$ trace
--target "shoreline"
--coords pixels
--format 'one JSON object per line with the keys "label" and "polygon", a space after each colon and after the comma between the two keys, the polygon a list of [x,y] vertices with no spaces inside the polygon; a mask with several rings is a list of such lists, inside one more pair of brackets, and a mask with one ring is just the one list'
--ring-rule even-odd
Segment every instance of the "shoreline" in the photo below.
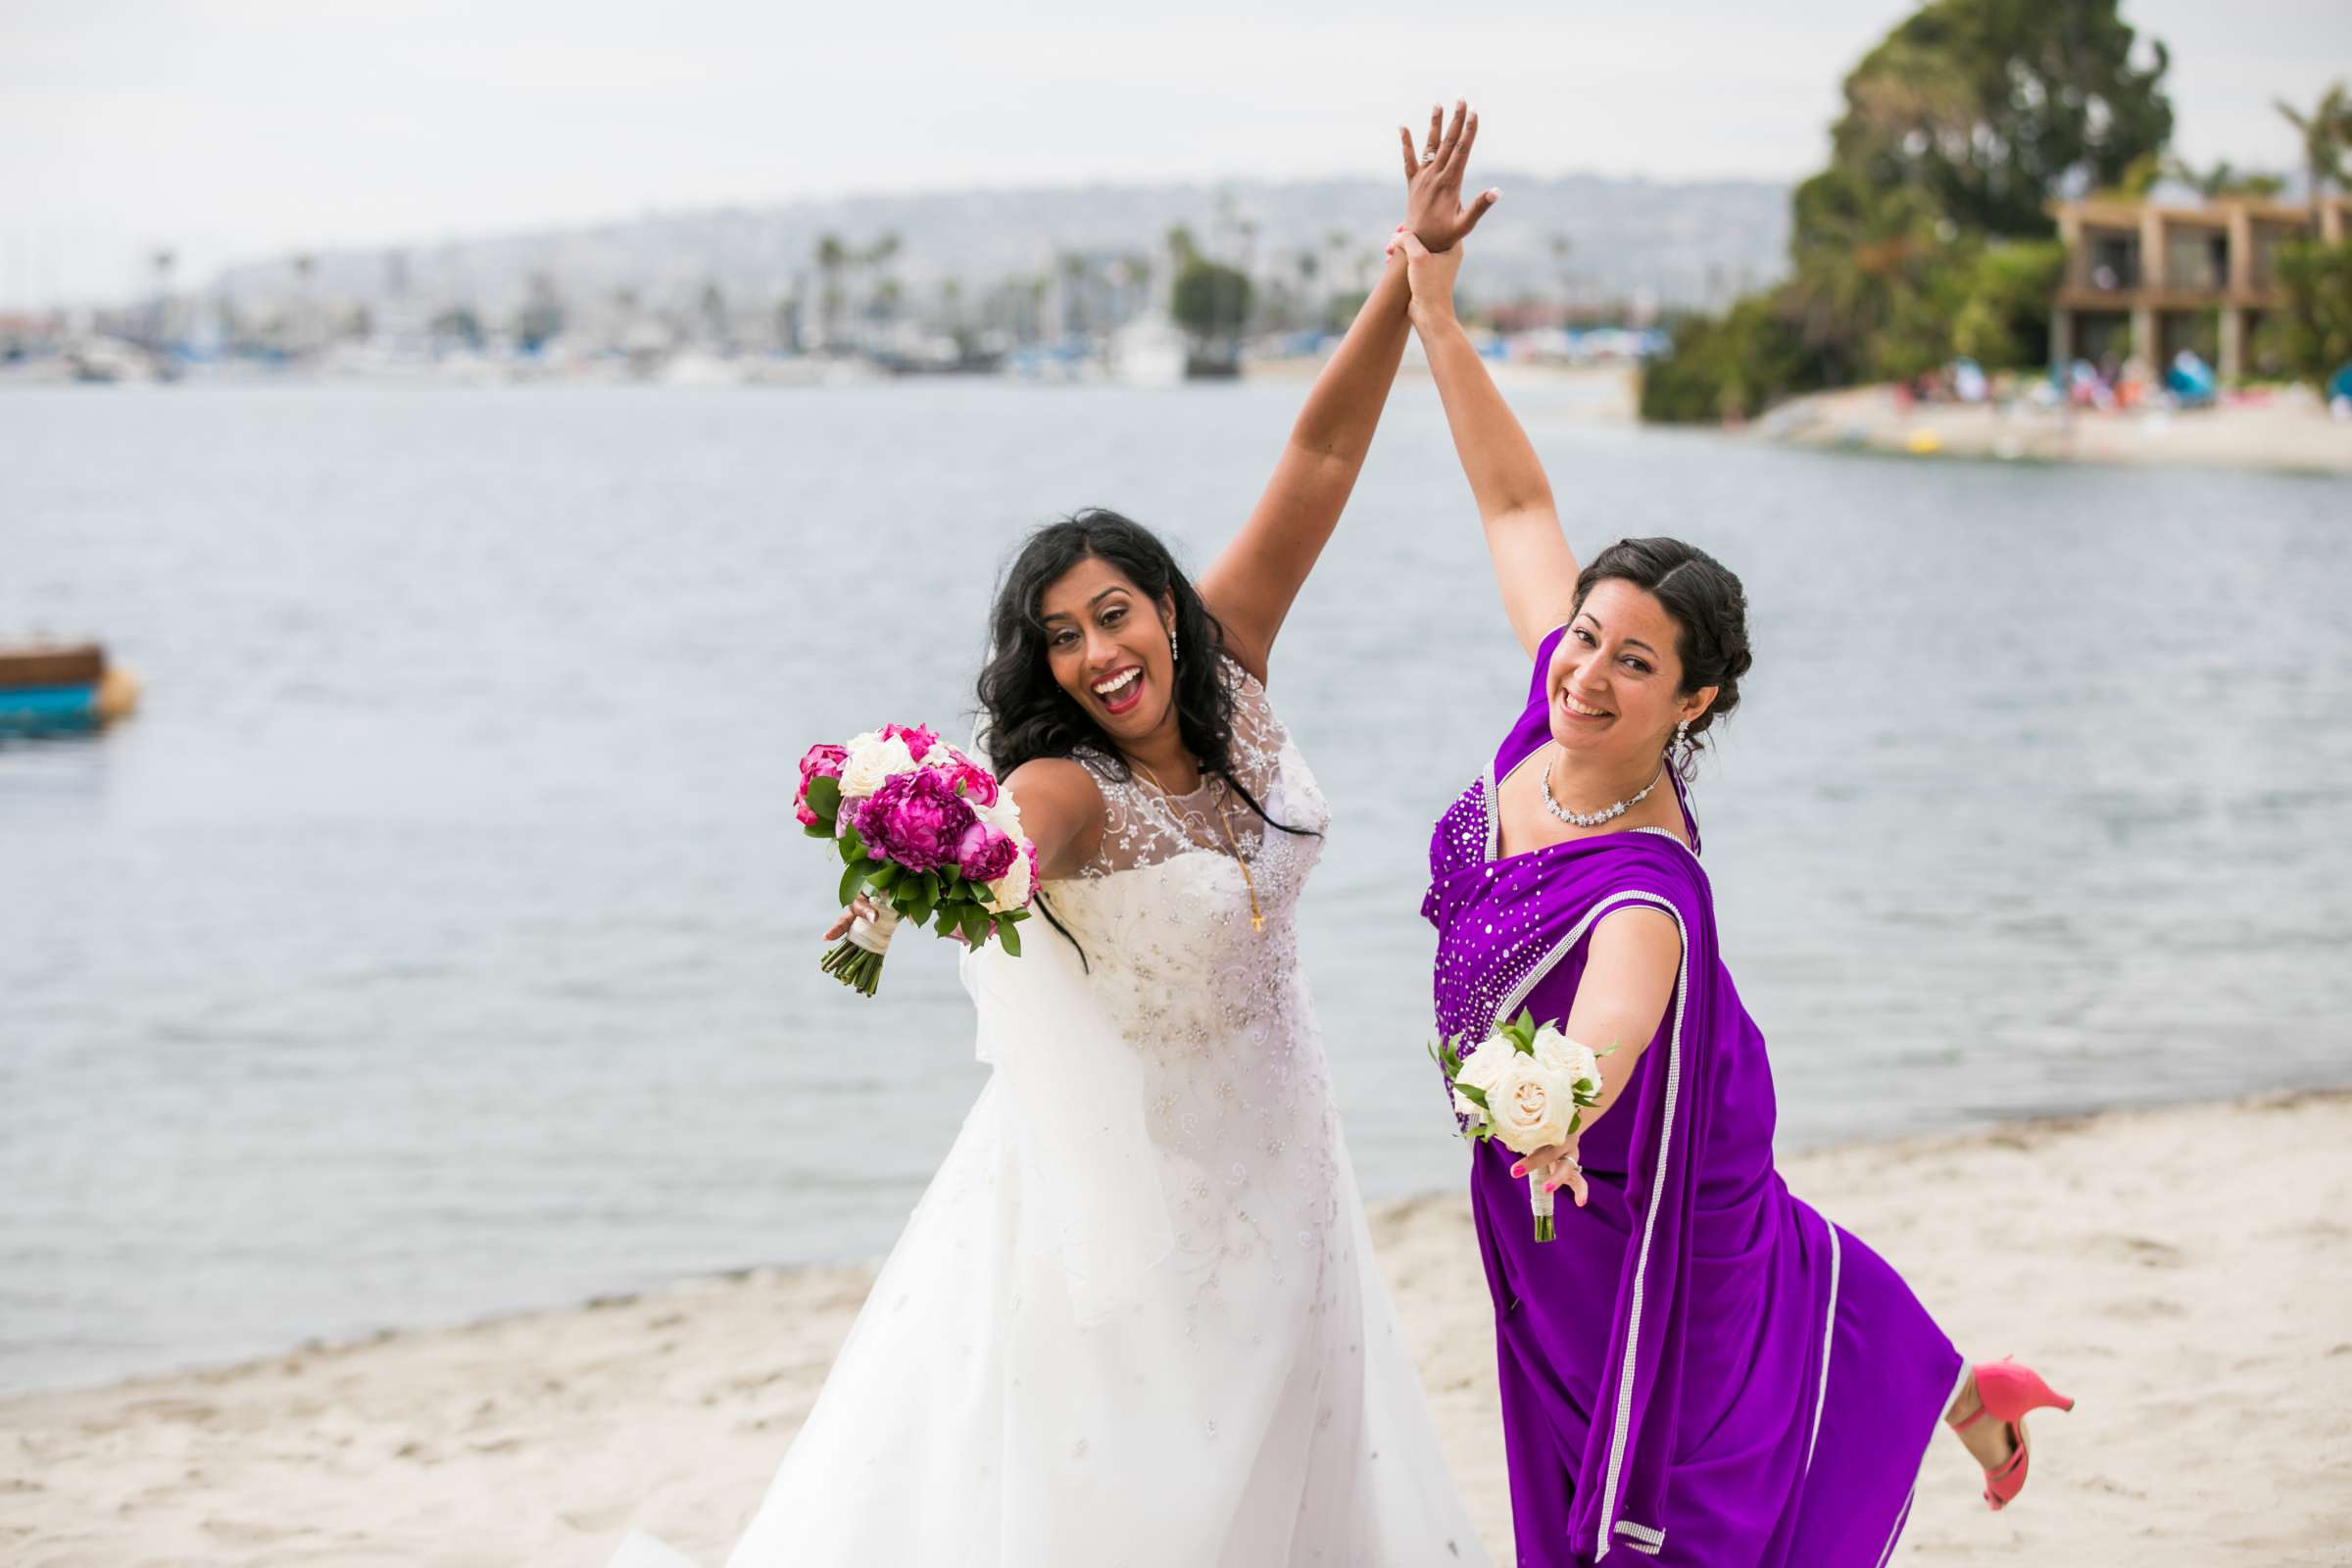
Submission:
{"label": "shoreline", "polygon": [[2336,476],[2352,474],[2352,421],[2334,419],[2316,398],[2289,390],[2259,404],[2230,404],[2198,411],[2089,412],[2035,409],[2023,404],[1901,404],[1887,385],[1880,384],[1807,394],[1771,410],[1748,427],[1755,436],[1777,444],[1819,450],[1858,451],[1908,457],[1975,458],[2009,462],[2248,468]]}
{"label": "shoreline", "polygon": [[[2017,1561],[2320,1564],[2352,1533],[2352,1324],[2335,1304],[2352,1298],[2352,1089],[2277,1093],[2224,1105],[2104,1111],[1830,1148],[1782,1161],[1789,1186],[1894,1263],[1969,1355],[2030,1358],[2082,1403],[2074,1416],[2037,1419],[2034,1484],[2012,1511],[1986,1514],[1957,1443],[1932,1446],[1908,1540],[1914,1558],[1968,1565]],[[627,1528],[649,1529],[710,1564],[722,1557],[799,1426],[874,1275],[870,1264],[749,1269],[571,1306],[300,1348],[252,1361],[0,1397],[0,1549],[25,1564],[154,1564],[226,1555],[251,1563],[601,1564]],[[1494,1387],[1491,1311],[1462,1195],[1448,1192],[1374,1204],[1373,1238],[1462,1491],[1496,1561],[1508,1560],[1507,1497]]]}

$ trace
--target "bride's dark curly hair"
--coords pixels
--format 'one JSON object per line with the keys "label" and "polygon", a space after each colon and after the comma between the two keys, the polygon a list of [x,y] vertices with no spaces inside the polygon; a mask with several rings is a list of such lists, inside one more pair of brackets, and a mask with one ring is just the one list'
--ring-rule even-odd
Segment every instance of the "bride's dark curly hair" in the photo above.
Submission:
{"label": "bride's dark curly hair", "polygon": [[1182,654],[1173,668],[1175,713],[1182,743],[1198,760],[1203,774],[1221,778],[1255,814],[1279,832],[1311,834],[1272,819],[1232,767],[1236,698],[1222,661],[1226,633],[1163,542],[1142,524],[1106,509],[1087,509],[1038,529],[1023,544],[999,584],[990,622],[990,656],[977,680],[980,743],[1000,779],[1037,758],[1071,758],[1082,752],[1099,757],[1123,776],[1133,777],[1127,760],[1113,740],[1053,676],[1041,600],[1049,587],[1085,560],[1099,559],[1125,575],[1152,606],[1173,605],[1173,630]]}

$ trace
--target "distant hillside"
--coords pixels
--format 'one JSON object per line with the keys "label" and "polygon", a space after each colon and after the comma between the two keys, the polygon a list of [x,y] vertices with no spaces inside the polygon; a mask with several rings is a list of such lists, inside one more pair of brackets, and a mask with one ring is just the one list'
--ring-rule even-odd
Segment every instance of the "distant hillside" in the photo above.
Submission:
{"label": "distant hillside", "polygon": [[[648,306],[694,301],[713,282],[730,302],[766,304],[791,294],[812,273],[819,236],[832,232],[854,247],[895,232],[903,247],[889,266],[910,303],[930,302],[949,278],[970,291],[1050,271],[1063,251],[1139,253],[1164,269],[1168,229],[1185,224],[1207,253],[1231,262],[1247,256],[1260,276],[1299,278],[1303,251],[1324,279],[1372,266],[1399,212],[1397,187],[1382,180],[1073,187],[878,196],[643,216],[604,224],[416,246],[318,253],[311,288],[325,296],[374,302],[402,293],[424,302],[466,300],[495,311],[519,305],[537,273],[576,300],[630,290]],[[1474,297],[1650,298],[1663,305],[1716,305],[1780,275],[1788,227],[1787,187],[1763,181],[1678,183],[1583,175],[1547,178],[1490,173],[1505,198],[1482,226],[1463,288]],[[297,283],[292,257],[228,268],[217,286],[241,302],[285,296]]]}

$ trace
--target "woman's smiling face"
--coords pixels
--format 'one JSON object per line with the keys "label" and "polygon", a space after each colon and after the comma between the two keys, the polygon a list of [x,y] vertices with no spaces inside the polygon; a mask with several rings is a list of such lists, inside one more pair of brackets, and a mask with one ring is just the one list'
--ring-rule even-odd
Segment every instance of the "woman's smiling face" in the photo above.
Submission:
{"label": "woman's smiling face", "polygon": [[1556,743],[1569,752],[1606,763],[1621,759],[1629,765],[1641,756],[1660,754],[1682,720],[1697,718],[1716,695],[1713,687],[1684,694],[1679,626],[1652,593],[1621,579],[1606,577],[1593,586],[1555,648],[1546,674],[1549,729]]}
{"label": "woman's smiling face", "polygon": [[1113,739],[1126,744],[1152,734],[1170,718],[1174,708],[1173,659],[1162,607],[1153,605],[1134,582],[1107,562],[1090,556],[1044,589],[1039,606],[1049,665],[1055,682]]}

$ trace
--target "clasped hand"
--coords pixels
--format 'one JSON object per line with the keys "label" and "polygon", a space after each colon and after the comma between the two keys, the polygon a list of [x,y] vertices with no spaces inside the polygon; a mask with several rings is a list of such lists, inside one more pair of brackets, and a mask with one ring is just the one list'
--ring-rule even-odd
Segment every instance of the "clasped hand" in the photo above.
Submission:
{"label": "clasped hand", "polygon": [[1406,256],[1413,316],[1417,322],[1451,314],[1452,285],[1460,264],[1460,243],[1500,197],[1497,189],[1486,189],[1464,206],[1461,194],[1469,154],[1478,130],[1478,118],[1458,99],[1449,126],[1440,108],[1433,107],[1426,142],[1417,153],[1410,130],[1399,127],[1407,189],[1406,219],[1388,247],[1390,256],[1401,248]]}

